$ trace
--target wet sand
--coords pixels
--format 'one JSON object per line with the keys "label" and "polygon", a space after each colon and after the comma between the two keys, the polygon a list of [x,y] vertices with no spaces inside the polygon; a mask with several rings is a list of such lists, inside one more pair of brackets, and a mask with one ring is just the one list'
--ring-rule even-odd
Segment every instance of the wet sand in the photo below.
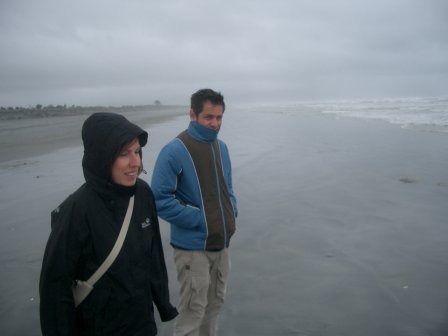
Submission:
{"label": "wet sand", "polygon": [[[81,132],[82,122],[88,117],[87,113],[78,115],[57,117],[46,117],[6,120],[0,120],[0,146],[1,152],[0,163],[12,160],[49,153],[61,148],[82,145],[80,136]],[[178,106],[170,107],[160,107],[147,112],[127,112],[121,113],[137,124],[154,124],[188,112],[188,107],[184,106]]]}
{"label": "wet sand", "polygon": [[[88,115],[0,121],[0,128],[0,267],[2,276],[0,282],[0,335],[40,335],[38,283],[44,248],[50,232],[50,212],[84,182],[81,165],[82,154],[81,127]],[[189,107],[174,107],[147,112],[122,113],[130,120],[145,128],[149,133],[149,147],[153,144],[152,125],[163,125],[180,116],[186,118]]]}
{"label": "wet sand", "polygon": [[448,225],[448,135],[401,128],[383,122],[352,119],[336,119],[330,116],[306,114],[277,114],[273,112],[268,114],[254,114],[243,123],[226,124],[230,146],[236,160],[235,180],[241,206],[238,230],[232,245],[234,264],[228,300],[222,320],[227,329],[222,335],[322,335],[341,336],[354,335],[373,336],[448,335]]}
{"label": "wet sand", "polygon": [[[232,157],[235,190],[239,200],[237,231],[231,243],[232,270],[227,299],[221,316],[220,335],[287,335],[440,336],[448,334],[448,224],[448,135],[398,127],[384,122],[335,117],[321,114],[248,111],[229,107],[226,112],[220,137],[228,144]],[[0,161],[0,266],[2,270],[0,323],[3,335],[39,335],[37,286],[44,246],[49,235],[49,212],[83,181],[80,161],[83,152],[75,135],[67,144],[53,139],[54,134],[63,135],[55,122],[49,123],[41,142],[28,141],[14,158]],[[188,116],[182,116],[155,122],[133,119],[150,132],[149,147],[144,149],[144,164],[149,173],[142,177],[149,182],[155,158],[162,145],[186,127]],[[168,244],[169,225],[161,223],[173,303],[177,303],[177,286],[171,248]],[[159,325],[159,335],[171,335],[171,322]],[[14,130],[10,130],[11,143],[23,141]],[[83,118],[70,126],[80,130]],[[2,140],[2,152],[6,149]]]}

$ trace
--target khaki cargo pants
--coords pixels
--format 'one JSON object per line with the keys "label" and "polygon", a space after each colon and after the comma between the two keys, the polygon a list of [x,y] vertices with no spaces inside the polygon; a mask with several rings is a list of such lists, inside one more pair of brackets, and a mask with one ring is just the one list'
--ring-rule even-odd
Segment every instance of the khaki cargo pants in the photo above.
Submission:
{"label": "khaki cargo pants", "polygon": [[191,251],[178,249],[174,248],[174,259],[177,270],[180,291],[178,308],[179,314],[176,318],[174,332],[174,336],[210,336],[217,335],[217,324],[219,311],[224,301],[228,277],[230,269],[230,259],[228,249],[226,248],[220,251]]}

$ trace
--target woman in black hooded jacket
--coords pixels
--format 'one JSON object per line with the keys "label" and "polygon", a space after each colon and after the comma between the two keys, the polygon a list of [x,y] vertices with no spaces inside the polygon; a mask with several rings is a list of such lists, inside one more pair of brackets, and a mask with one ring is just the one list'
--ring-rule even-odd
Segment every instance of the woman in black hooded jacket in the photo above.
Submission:
{"label": "woman in black hooded jacket", "polygon": [[[147,142],[147,133],[120,115],[111,113],[95,113],[85,120],[82,130],[84,153],[82,165],[86,182],[51,213],[51,232],[45,251],[40,280],[40,306],[41,328],[44,336],[55,335],[157,335],[154,318],[153,302],[158,310],[162,321],[172,320],[177,314],[177,310],[170,304],[167,274],[161,240],[157,215],[152,192],[147,183],[137,177],[142,170],[141,149]],[[116,259],[107,271],[96,283],[93,290],[76,309],[71,286],[75,279],[86,280],[98,269],[113,248],[121,228],[130,199],[134,194],[135,200],[132,217],[123,245]]]}

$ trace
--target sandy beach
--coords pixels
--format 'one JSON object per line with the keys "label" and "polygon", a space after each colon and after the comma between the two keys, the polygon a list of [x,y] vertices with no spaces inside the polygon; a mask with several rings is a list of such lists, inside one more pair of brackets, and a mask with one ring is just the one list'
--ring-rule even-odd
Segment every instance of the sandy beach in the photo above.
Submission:
{"label": "sandy beach", "polygon": [[[12,160],[30,157],[48,153],[64,147],[77,146],[82,145],[80,135],[82,124],[88,115],[84,114],[74,115],[56,117],[45,117],[5,120],[0,120],[0,144],[1,152],[0,163]],[[126,112],[121,114],[129,117],[130,120],[138,124],[157,123],[188,112],[188,107],[159,107],[147,112]]]}
{"label": "sandy beach", "polygon": [[[227,299],[220,320],[220,336],[236,335],[391,336],[444,336],[448,334],[448,206],[448,134],[417,129],[404,129],[383,121],[343,118],[306,111],[291,112],[273,109],[260,111],[229,106],[226,111],[220,136],[228,145],[232,157],[234,186],[239,202],[237,230],[231,244],[232,270]],[[82,183],[80,128],[86,116],[0,122],[0,159],[0,265],[2,276],[0,283],[0,330],[2,335],[40,335],[38,283],[43,252],[50,230],[50,212]],[[184,108],[154,117],[143,113],[131,113],[128,118],[146,129],[151,136],[143,154],[145,168],[149,173],[141,177],[149,182],[155,159],[162,146],[187,126],[189,109]],[[177,303],[177,286],[167,223],[161,222],[173,304]],[[159,325],[159,335],[172,335],[171,322]]]}

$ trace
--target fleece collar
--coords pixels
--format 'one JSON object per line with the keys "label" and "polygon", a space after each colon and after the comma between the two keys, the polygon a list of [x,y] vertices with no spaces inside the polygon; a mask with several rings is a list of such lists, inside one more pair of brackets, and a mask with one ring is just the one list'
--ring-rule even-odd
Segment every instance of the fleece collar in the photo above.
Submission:
{"label": "fleece collar", "polygon": [[190,121],[190,123],[187,131],[189,135],[190,135],[197,140],[210,143],[214,142],[217,138],[219,131],[218,131],[205,127],[194,121]]}

